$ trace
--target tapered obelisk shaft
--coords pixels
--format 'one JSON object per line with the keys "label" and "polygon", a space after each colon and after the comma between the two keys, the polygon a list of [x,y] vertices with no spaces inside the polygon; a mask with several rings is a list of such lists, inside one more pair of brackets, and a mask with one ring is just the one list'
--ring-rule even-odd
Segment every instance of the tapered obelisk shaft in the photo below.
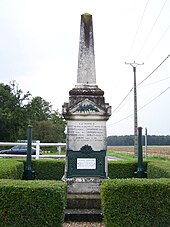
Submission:
{"label": "tapered obelisk shaft", "polygon": [[92,15],[87,13],[81,15],[80,35],[79,50],[78,66],[77,77],[77,85],[94,85],[96,84],[96,80],[95,61],[94,47],[93,30]]}

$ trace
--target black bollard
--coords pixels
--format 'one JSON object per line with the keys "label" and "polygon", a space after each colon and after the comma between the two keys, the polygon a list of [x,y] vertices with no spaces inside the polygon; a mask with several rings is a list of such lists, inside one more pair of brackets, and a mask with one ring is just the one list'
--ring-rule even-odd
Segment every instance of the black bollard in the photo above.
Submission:
{"label": "black bollard", "polygon": [[143,157],[142,142],[142,127],[138,127],[138,167],[136,172],[135,173],[135,177],[140,178],[145,178],[147,177],[147,173],[144,171],[143,164]]}
{"label": "black bollard", "polygon": [[31,154],[32,150],[32,127],[30,124],[28,127],[27,145],[27,154],[25,167],[24,174],[24,180],[33,180],[35,175],[35,171],[32,170],[32,152]]}

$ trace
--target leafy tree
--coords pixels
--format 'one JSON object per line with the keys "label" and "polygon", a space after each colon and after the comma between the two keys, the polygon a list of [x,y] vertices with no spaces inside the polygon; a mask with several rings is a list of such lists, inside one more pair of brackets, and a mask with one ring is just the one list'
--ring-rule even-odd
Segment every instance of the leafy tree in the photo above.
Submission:
{"label": "leafy tree", "polygon": [[50,115],[52,111],[52,105],[48,102],[46,101],[42,98],[38,96],[34,97],[33,97],[31,101],[28,103],[26,107],[27,117],[30,121],[41,121],[48,120],[50,117]]}
{"label": "leafy tree", "polygon": [[23,100],[22,94],[21,90],[16,90],[16,91],[18,95],[16,95],[13,91],[12,87],[8,86],[10,85],[4,85],[2,82],[0,85],[0,140],[3,141],[14,141],[17,139],[19,130],[23,125],[23,120],[25,119],[24,114],[24,106],[21,106],[21,99]]}
{"label": "leafy tree", "polygon": [[42,142],[64,142],[64,139],[62,135],[62,131],[59,127],[58,129],[58,125],[53,123],[51,120],[46,120],[48,121],[34,121],[33,124],[33,139],[36,140],[40,140]]}
{"label": "leafy tree", "polygon": [[25,92],[27,93],[25,95],[22,90],[18,88],[18,85],[15,80],[10,82],[10,87],[12,92],[16,97],[19,102],[20,106],[24,106],[24,102],[27,100],[30,100],[31,95],[29,91]]}
{"label": "leafy tree", "polygon": [[[33,97],[27,105],[26,108],[26,115],[28,120],[29,118],[29,122],[33,125],[33,139],[35,140],[39,140],[42,142],[64,142],[65,140],[65,136],[64,132],[65,128],[65,124],[64,120],[62,116],[58,111],[52,110],[52,105],[41,97],[37,96],[38,97]],[[22,132],[22,136],[24,134],[23,133],[26,129]]]}
{"label": "leafy tree", "polygon": [[57,141],[60,142],[65,142],[65,140],[66,136],[64,132],[65,130],[66,123],[62,115],[57,111],[53,111],[51,114],[50,119],[53,123],[54,124],[56,125],[56,129],[55,133],[57,134]]}
{"label": "leafy tree", "polygon": [[0,84],[0,141],[15,141],[19,139],[27,139],[27,128],[28,124],[33,124],[33,133],[34,139],[37,139],[43,142],[65,142],[65,136],[64,132],[65,128],[65,122],[61,114],[56,111],[52,110],[52,105],[48,102],[39,96],[33,97],[30,101],[31,95],[28,91],[26,94],[23,94],[22,90],[18,88],[18,86],[14,80],[8,85]]}

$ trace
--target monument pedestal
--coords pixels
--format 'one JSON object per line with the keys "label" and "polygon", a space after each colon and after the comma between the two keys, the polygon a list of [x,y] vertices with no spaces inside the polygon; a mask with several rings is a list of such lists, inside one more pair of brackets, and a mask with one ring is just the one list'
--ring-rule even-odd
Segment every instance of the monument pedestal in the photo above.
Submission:
{"label": "monument pedestal", "polygon": [[106,141],[106,122],[111,114],[111,107],[104,101],[103,92],[99,89],[100,92],[94,92],[94,90],[90,91],[90,86],[87,92],[86,88],[84,92],[80,93],[79,88],[75,96],[76,89],[74,89],[74,96],[70,91],[69,103],[65,103],[63,106],[63,113],[64,117],[67,121],[67,145],[66,164],[65,177],[69,178],[74,177],[90,177],[107,178],[107,169],[106,150],[107,146]]}
{"label": "monument pedestal", "polygon": [[103,180],[97,177],[74,177],[72,178],[63,178],[63,181],[67,182],[68,188],[68,193],[71,194],[99,194],[100,192],[100,185],[102,181]]}
{"label": "monument pedestal", "polygon": [[63,114],[67,122],[67,146],[65,175],[64,178],[68,185],[68,193],[100,193],[100,186],[102,179],[107,178],[108,173],[107,166],[106,151],[107,147],[106,140],[106,122],[111,114],[111,107],[105,101],[104,96],[104,92],[99,89],[90,89],[90,85],[87,92],[87,88],[83,89],[75,88],[72,90],[70,92],[69,102],[63,105]]}

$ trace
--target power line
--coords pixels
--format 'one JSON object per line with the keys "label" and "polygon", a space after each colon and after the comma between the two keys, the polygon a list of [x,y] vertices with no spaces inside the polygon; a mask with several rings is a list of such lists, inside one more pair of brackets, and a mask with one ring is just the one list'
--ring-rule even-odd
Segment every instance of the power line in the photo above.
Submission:
{"label": "power line", "polygon": [[[132,92],[133,88],[132,87],[128,93],[119,104],[112,112],[113,113],[120,107],[130,94]],[[155,82],[142,86],[138,87],[141,88],[155,84],[166,80],[170,79],[170,77],[167,77],[161,80],[159,80]]]}
{"label": "power line", "polygon": [[159,39],[150,52],[147,56],[146,59],[150,58],[149,57],[158,45],[165,35],[169,29],[170,28],[170,24],[163,33]]}
{"label": "power line", "polygon": [[170,77],[166,77],[166,78],[156,81],[152,83],[141,86],[138,88],[141,88],[152,85],[158,83],[159,83],[168,79],[170,79]]}
{"label": "power line", "polygon": [[155,26],[163,10],[163,8],[164,8],[167,1],[168,0],[165,0],[165,1],[160,11],[159,12],[157,17],[150,31],[143,44],[141,49],[140,50],[137,55],[137,57],[140,55],[146,44]]}
{"label": "power line", "polygon": [[134,115],[132,114],[129,115],[118,121],[108,125],[109,126],[114,125],[123,121],[127,119],[132,116]]}
{"label": "power line", "polygon": [[134,37],[133,40],[132,44],[129,51],[128,55],[128,57],[135,43],[138,32],[143,20],[147,6],[149,2],[149,0],[148,0],[145,6],[144,10],[142,14],[142,17],[141,18],[138,26]]}
{"label": "power line", "polygon": [[112,112],[113,113],[118,109],[129,95],[132,91],[133,89],[132,87],[128,93],[119,104]]}
{"label": "power line", "polygon": [[[126,99],[130,94],[132,92],[133,88],[134,87],[132,87],[125,97],[123,99],[118,105],[112,112],[113,113],[119,108]],[[130,64],[133,65],[131,64],[141,65],[139,64],[134,63],[136,62],[132,63],[126,63],[125,61],[125,64]]]}
{"label": "power line", "polygon": [[125,101],[124,102],[119,109],[119,111],[127,104],[132,97],[132,96],[129,95],[129,98]]}
{"label": "power line", "polygon": [[[138,112],[142,109],[147,106],[158,98],[163,94],[169,89],[170,89],[170,86],[167,88],[154,98],[139,109],[138,108]],[[108,125],[109,126],[119,123],[127,119],[132,116],[134,115],[132,114],[131,114],[127,116],[118,121]]]}
{"label": "power line", "polygon": [[[159,68],[170,56],[170,55],[168,55],[154,70],[143,80],[138,84],[136,85],[139,86],[140,85],[145,81]],[[133,89],[133,87],[132,87],[125,97],[123,99],[114,110],[113,112],[112,110],[112,113],[116,112],[123,103],[127,98],[129,96]]]}
{"label": "power line", "polygon": [[148,79],[162,64],[170,57],[170,55],[168,55],[155,69],[144,79],[136,86],[138,86]]}
{"label": "power line", "polygon": [[162,92],[150,101],[139,109],[138,111],[139,111],[150,104],[151,103],[163,94],[169,89],[170,89],[170,87],[167,88]]}

